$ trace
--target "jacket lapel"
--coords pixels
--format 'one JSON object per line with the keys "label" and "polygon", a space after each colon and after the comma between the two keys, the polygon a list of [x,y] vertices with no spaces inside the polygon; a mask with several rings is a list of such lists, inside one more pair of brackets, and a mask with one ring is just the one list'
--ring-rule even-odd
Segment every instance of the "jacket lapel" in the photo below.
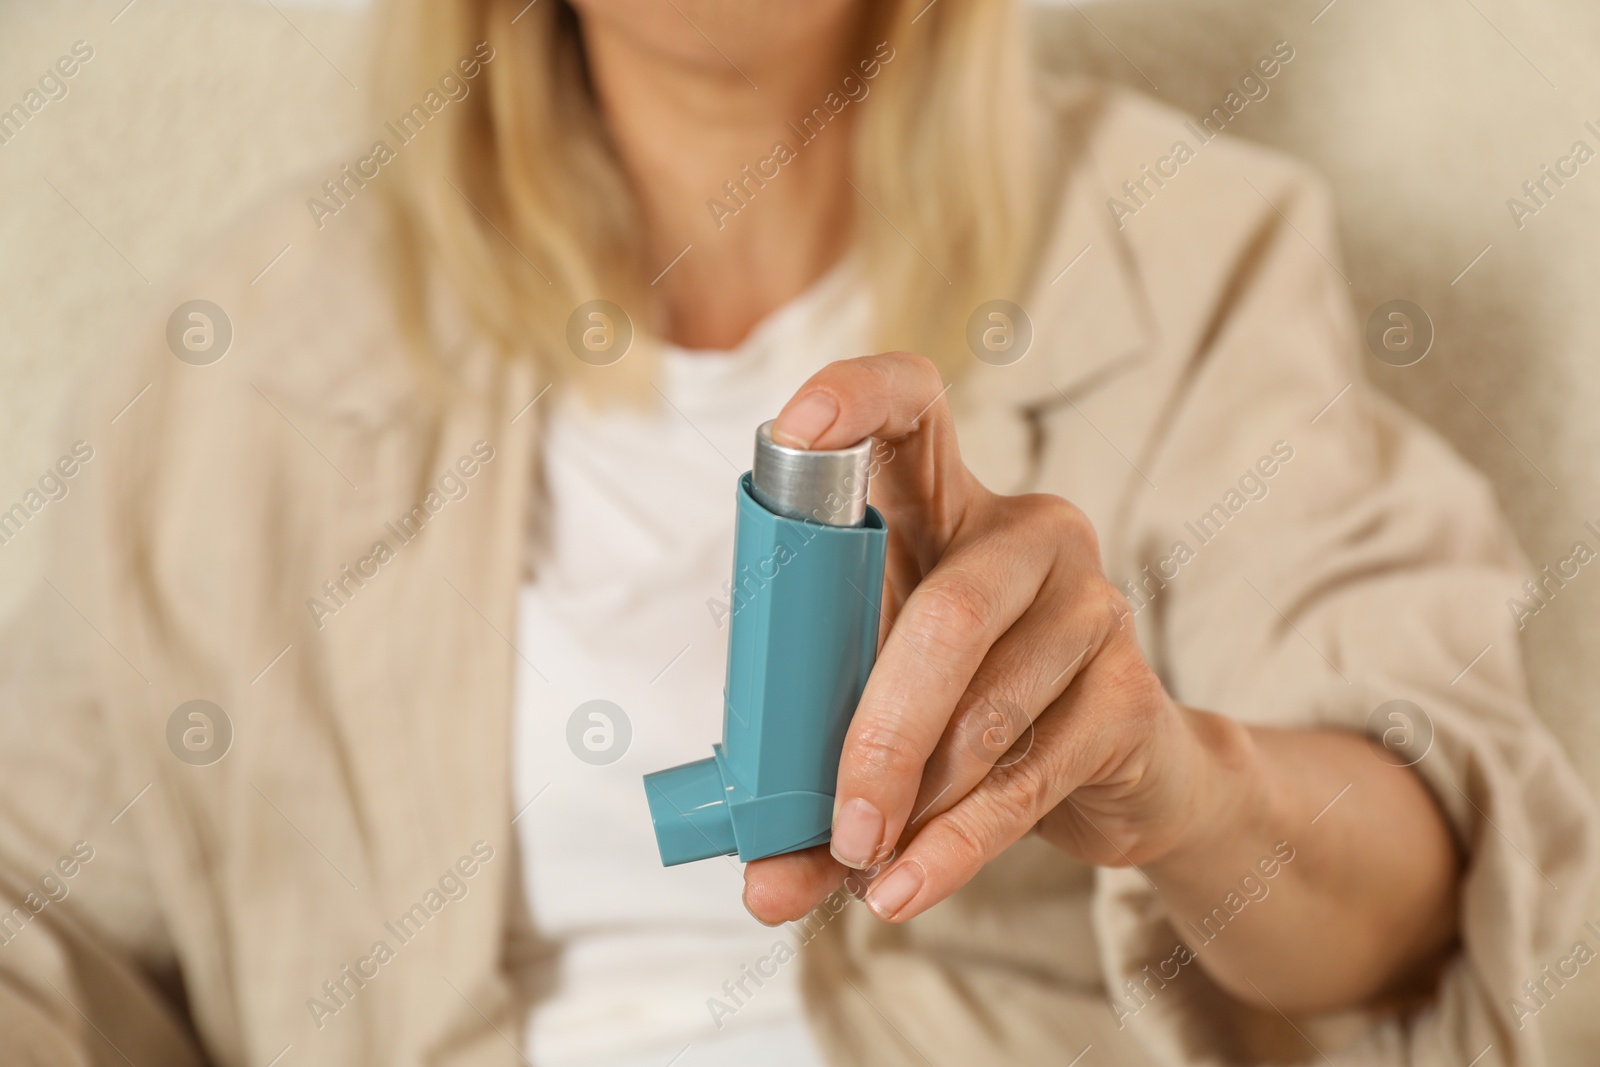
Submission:
{"label": "jacket lapel", "polygon": [[1036,272],[1020,305],[1031,321],[1033,337],[1029,351],[1014,364],[997,366],[975,360],[950,391],[951,405],[956,411],[963,456],[980,479],[998,491],[1014,492],[1030,488],[1040,447],[1038,414],[1077,399],[1137,367],[1148,357],[1157,333],[1133,266],[1129,248],[1105,206],[1108,194],[1098,167],[1077,158],[1073,141],[1093,119],[1094,99],[1068,87],[1053,102],[1052,118],[1061,128],[1050,170],[1071,182],[1056,200],[1061,204],[1041,247]]}
{"label": "jacket lapel", "polygon": [[[516,857],[510,821],[510,730],[517,588],[520,581],[538,406],[512,420],[536,393],[528,360],[504,361],[483,350],[461,364],[471,385],[437,410],[414,404],[417,387],[334,391],[306,427],[319,440],[342,438],[341,463],[360,485],[358,506],[335,509],[329,531],[331,567],[371,555],[381,542],[390,555],[319,630],[309,628],[302,676],[321,712],[329,763],[346,784],[325,836],[360,842],[342,869],[359,887],[357,906],[326,928],[341,941],[339,964],[385,940],[396,956],[358,995],[363,1021],[338,1017],[326,1025],[360,1027],[376,1061],[390,1062],[403,1049],[438,1049],[441,1063],[498,1062],[512,1052],[484,1026],[484,1020],[516,1036],[512,989],[501,967],[508,910],[515,912]],[[465,895],[451,900],[440,881],[475,847],[493,852],[465,882]],[[425,928],[409,937],[395,923],[420,903],[433,914]]]}

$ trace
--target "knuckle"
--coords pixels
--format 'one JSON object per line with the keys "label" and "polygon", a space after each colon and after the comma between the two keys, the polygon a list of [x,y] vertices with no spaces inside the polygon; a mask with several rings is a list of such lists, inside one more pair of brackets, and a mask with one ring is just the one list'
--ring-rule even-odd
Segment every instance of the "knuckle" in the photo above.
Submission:
{"label": "knuckle", "polygon": [[921,400],[927,400],[932,407],[946,388],[938,368],[930,359],[919,354],[901,351],[888,354],[893,374],[909,385],[913,394]]}
{"label": "knuckle", "polygon": [[994,768],[991,774],[1000,793],[1007,798],[1006,810],[1031,812],[1052,806],[1044,803],[1054,789],[1052,770],[1039,752],[1031,752],[1028,756],[1008,765]]}
{"label": "knuckle", "polygon": [[1136,645],[1133,611],[1125,595],[1104,574],[1095,574],[1076,584],[1072,592],[1072,605],[1068,624],[1073,631],[1087,636],[1094,650],[1092,658],[1104,664],[1112,659],[1121,645]]}
{"label": "knuckle", "polygon": [[942,850],[957,869],[970,869],[985,863],[990,856],[991,834],[983,823],[981,815],[970,806],[963,806],[950,810],[939,817],[939,828],[943,839]]}
{"label": "knuckle", "polygon": [[870,398],[875,405],[886,408],[896,388],[896,374],[893,362],[879,356],[866,356],[838,361],[841,376],[848,375],[856,382],[864,398]]}
{"label": "knuckle", "polygon": [[1121,645],[1105,656],[1103,685],[1116,695],[1118,702],[1124,705],[1127,714],[1139,717],[1141,722],[1148,718],[1153,719],[1165,700],[1165,689],[1160,679],[1131,641]]}
{"label": "knuckle", "polygon": [[993,595],[977,581],[966,577],[947,576],[941,580],[924,584],[917,592],[916,610],[908,620],[921,637],[946,647],[969,647],[972,636],[986,633],[995,615]]}
{"label": "knuckle", "polygon": [[880,722],[868,722],[848,740],[846,748],[846,760],[855,765],[861,774],[874,778],[890,778],[920,774],[924,761],[904,732],[892,724]]}
{"label": "knuckle", "polygon": [[921,381],[939,381],[939,376],[936,365],[928,358],[916,353],[905,351],[895,351],[886,355],[888,359],[898,364]]}
{"label": "knuckle", "polygon": [[1098,602],[1102,611],[1117,622],[1117,629],[1120,632],[1126,629],[1123,624],[1131,617],[1132,609],[1126,595],[1108,578],[1102,576],[1097,583],[1097,590],[1095,598]]}
{"label": "knuckle", "polygon": [[980,684],[976,682],[962,702],[953,721],[952,731],[963,743],[970,753],[992,767],[1003,758],[1010,749],[1023,738],[1031,723],[1021,701],[1028,698],[1020,673],[1014,678],[997,678],[993,682]]}
{"label": "knuckle", "polygon": [[1052,494],[1038,493],[1028,495],[1023,498],[1032,521],[1046,527],[1056,539],[1086,546],[1098,558],[1099,545],[1098,536],[1091,520],[1079,507],[1062,497]]}
{"label": "knuckle", "polygon": [[1079,525],[1090,525],[1087,517],[1081,509],[1066,499],[1058,495],[1049,493],[1031,493],[1019,498],[1047,520],[1069,527]]}
{"label": "knuckle", "polygon": [[842,361],[862,369],[870,374],[879,388],[887,389],[896,379],[899,353],[893,353],[882,356],[866,356],[851,360]]}

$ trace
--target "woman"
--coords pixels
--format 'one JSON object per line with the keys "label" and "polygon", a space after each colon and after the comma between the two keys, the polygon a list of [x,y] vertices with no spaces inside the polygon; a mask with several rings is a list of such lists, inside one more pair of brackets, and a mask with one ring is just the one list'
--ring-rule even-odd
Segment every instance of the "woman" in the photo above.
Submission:
{"label": "woman", "polygon": [[[17,1062],[637,1063],[1196,1062],[1530,1063],[1538,1052],[1517,1002],[1541,952],[1567,929],[1590,868],[1593,829],[1586,796],[1527,705],[1504,601],[1521,565],[1484,483],[1426,431],[1364,385],[1323,193],[1296,165],[1241,144],[1209,143],[1124,219],[1106,201],[1184,137],[1182,120],[1142,100],[1030,75],[1008,3],[745,5],[406,0],[389,13],[376,141],[260,216],[199,278],[235,340],[161,343],[108,371],[76,418],[96,457],[69,500],[47,579],[12,635],[0,848],[14,921],[0,955],[0,1046]],[[892,533],[883,648],[846,742],[831,846],[748,865],[658,869],[637,775],[698,755],[718,729],[733,485],[757,423],[777,412],[776,436],[797,448],[839,448],[871,435],[890,446],[872,489]]]}

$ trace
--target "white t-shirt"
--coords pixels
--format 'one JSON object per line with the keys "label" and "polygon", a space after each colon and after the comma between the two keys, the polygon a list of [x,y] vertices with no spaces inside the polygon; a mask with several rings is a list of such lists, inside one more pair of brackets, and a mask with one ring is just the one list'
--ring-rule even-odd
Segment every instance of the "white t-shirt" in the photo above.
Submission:
{"label": "white t-shirt", "polygon": [[[798,990],[798,963],[774,949],[799,943],[788,928],[766,929],[742,908],[742,868],[732,856],[662,869],[641,781],[642,774],[708,756],[721,731],[727,636],[725,587],[732,569],[736,477],[750,467],[754,432],[823,364],[866,351],[870,306],[848,259],[790,304],[774,312],[731,352],[663,351],[655,384],[664,400],[649,406],[591,406],[577,390],[552,392],[543,456],[550,506],[534,557],[534,579],[521,591],[516,642],[519,650],[513,737],[516,824],[532,914],[540,932],[561,946],[554,994],[534,1009],[527,1047],[540,1065],[664,1066],[703,1067],[759,1062],[777,1067],[815,1067],[823,1062],[804,1022]],[[756,985],[748,975],[777,971]]]}

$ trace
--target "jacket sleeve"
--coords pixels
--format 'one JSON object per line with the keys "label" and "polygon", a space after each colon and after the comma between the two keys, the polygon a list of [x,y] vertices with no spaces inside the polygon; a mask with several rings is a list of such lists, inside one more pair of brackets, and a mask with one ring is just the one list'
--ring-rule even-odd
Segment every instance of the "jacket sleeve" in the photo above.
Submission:
{"label": "jacket sleeve", "polygon": [[1546,954],[1570,955],[1575,941],[1599,944],[1578,922],[1597,851],[1592,803],[1555,740],[1530,707],[1522,672],[1519,629],[1543,622],[1507,605],[1537,573],[1524,563],[1486,482],[1438,437],[1363,380],[1361,343],[1352,318],[1326,197],[1315,182],[1283,162],[1264,158],[1251,180],[1222,189],[1247,223],[1218,273],[1217,305],[1189,352],[1175,355],[1174,388],[1128,509],[1129,552],[1112,573],[1129,591],[1142,641],[1176,700],[1254,723],[1345,728],[1387,738],[1430,787],[1465,856],[1460,947],[1429,1003],[1410,1013],[1295,1021],[1246,1008],[1222,994],[1197,966],[1153,995],[1132,1000],[1119,992],[1172,955],[1180,940],[1146,880],[1133,870],[1101,871],[1094,904],[1110,993],[1126,1002],[1118,1014],[1166,1064],[1271,1062],[1308,1056],[1341,1065],[1521,1065],[1540,1062],[1534,1022],[1544,998],[1525,987]]}
{"label": "jacket sleeve", "polygon": [[104,635],[101,543],[116,534],[93,520],[103,489],[92,461],[67,482],[67,495],[33,515],[5,548],[21,552],[20,540],[38,538],[44,559],[39,576],[0,629],[0,1062],[8,1064],[201,1063],[181,1018],[181,984],[159,901],[134,823],[143,780],[109,740],[105,672],[120,670],[143,689],[133,662],[123,660]]}

